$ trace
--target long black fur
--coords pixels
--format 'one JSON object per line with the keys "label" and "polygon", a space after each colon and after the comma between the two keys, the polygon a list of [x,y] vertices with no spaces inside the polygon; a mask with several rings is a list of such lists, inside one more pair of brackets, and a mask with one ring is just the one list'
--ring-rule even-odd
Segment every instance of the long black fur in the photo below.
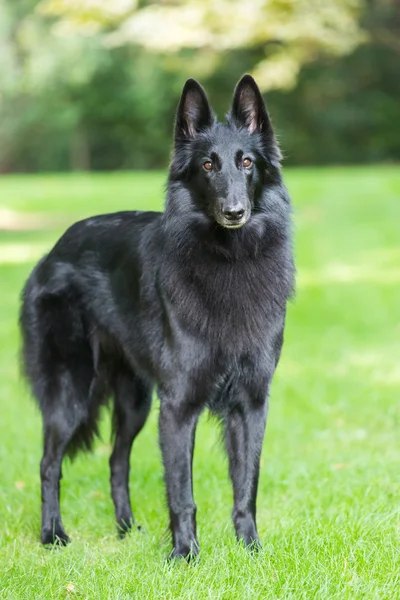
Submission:
{"label": "long black fur", "polygon": [[22,331],[24,368],[43,415],[44,449],[41,464],[42,500],[42,543],[69,542],[60,516],[59,491],[63,455],[92,447],[101,405],[113,396],[115,443],[110,461],[112,494],[119,531],[126,532],[134,523],[129,496],[129,459],[132,443],[148,416],[154,384],[161,402],[159,425],[173,543],[173,557],[198,553],[192,482],[192,459],[196,422],[206,406],[223,419],[234,494],[233,518],[237,536],[248,545],[257,545],[256,501],[260,456],[266,420],[268,391],[281,352],[287,299],[292,294],[294,273],[291,244],[290,201],[279,170],[280,154],[265,105],[255,81],[246,74],[235,88],[232,109],[225,124],[217,122],[202,87],[192,79],[186,82],[178,108],[165,212],[123,212],[93,217],[72,225],[32,272],[23,291],[20,321]]}

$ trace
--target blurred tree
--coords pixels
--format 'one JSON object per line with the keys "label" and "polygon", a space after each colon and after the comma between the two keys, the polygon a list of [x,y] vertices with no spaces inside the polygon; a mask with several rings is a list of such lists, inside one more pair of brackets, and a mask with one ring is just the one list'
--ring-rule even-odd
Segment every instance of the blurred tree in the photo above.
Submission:
{"label": "blurred tree", "polygon": [[353,53],[338,60],[326,57],[304,68],[301,73],[296,88],[287,93],[275,92],[269,94],[269,104],[279,126],[280,137],[288,162],[297,164],[356,163],[400,160],[400,79],[399,75],[400,37],[400,5],[398,0],[367,0],[360,22],[367,32],[369,42],[358,47]]}
{"label": "blurred tree", "polygon": [[252,47],[262,47],[264,51],[252,70],[262,89],[288,89],[294,86],[301,67],[312,61],[322,53],[341,55],[352,51],[365,37],[358,23],[361,0],[253,0],[250,4],[239,0],[165,0],[150,3],[133,0],[43,0],[40,6],[43,13],[61,17],[59,26],[62,31],[72,31],[79,30],[88,34],[104,31],[106,44],[114,45],[139,44],[150,51],[162,53],[176,52],[184,48],[212,48],[216,56],[222,52]]}
{"label": "blurred tree", "polygon": [[[16,3],[0,0],[0,172],[40,170],[141,168],[158,166],[165,161],[172,128],[171,124],[177,96],[181,83],[181,75],[168,69],[156,55],[149,56],[141,49],[133,46],[108,49],[98,36],[83,36],[76,33],[64,36],[49,26],[49,22],[33,9],[38,5],[35,0]],[[175,80],[176,88],[161,102],[158,90],[170,89]]]}
{"label": "blurred tree", "polygon": [[[245,71],[252,71],[269,91],[267,100],[288,164],[342,163],[400,159],[400,91],[399,64],[400,14],[398,0],[366,0],[360,5],[348,1],[309,2],[286,0],[258,0],[246,5],[235,1],[171,2],[116,0],[108,3],[98,0],[0,0],[0,172],[81,169],[157,168],[166,164],[169,152],[174,111],[185,77],[196,76],[205,85],[218,114],[222,117],[229,104],[234,84]],[[275,65],[293,58],[296,67],[275,70]],[[138,44],[131,42],[136,27]],[[357,23],[357,7],[363,8]],[[351,50],[363,38],[364,42]]]}
{"label": "blurred tree", "polygon": [[80,127],[81,107],[71,102],[68,93],[70,87],[85,85],[91,77],[96,65],[96,57],[105,51],[98,39],[87,39],[77,36],[68,40],[68,44],[63,40],[52,36],[47,23],[34,12],[37,0],[23,0],[15,3],[10,1],[0,0],[0,160],[0,170],[56,169],[64,167],[72,148],[71,143]]}

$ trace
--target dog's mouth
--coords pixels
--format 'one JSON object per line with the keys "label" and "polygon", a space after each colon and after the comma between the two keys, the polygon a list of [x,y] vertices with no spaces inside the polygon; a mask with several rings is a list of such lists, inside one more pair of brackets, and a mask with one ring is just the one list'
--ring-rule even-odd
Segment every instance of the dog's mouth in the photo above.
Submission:
{"label": "dog's mouth", "polygon": [[247,219],[239,219],[241,220],[233,221],[224,221],[221,225],[226,228],[231,229],[237,229],[242,227],[247,221]]}
{"label": "dog's mouth", "polygon": [[216,220],[219,225],[227,229],[238,229],[244,226],[249,220],[250,214],[244,214],[241,218],[235,219],[231,219],[233,218],[228,219],[222,215],[216,216]]}

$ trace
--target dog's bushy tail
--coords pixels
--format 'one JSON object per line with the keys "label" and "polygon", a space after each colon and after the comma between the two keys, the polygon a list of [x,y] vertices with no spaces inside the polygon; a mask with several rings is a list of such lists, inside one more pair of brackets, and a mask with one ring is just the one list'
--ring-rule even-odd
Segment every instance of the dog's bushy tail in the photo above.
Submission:
{"label": "dog's bushy tail", "polygon": [[110,387],[105,372],[99,374],[96,370],[91,333],[77,290],[69,284],[55,289],[39,285],[37,278],[37,270],[41,263],[31,274],[22,293],[20,316],[20,325],[22,341],[20,359],[22,372],[29,383],[43,417],[44,433],[49,426],[65,443],[65,453],[72,457],[80,450],[91,450],[95,436],[99,434],[98,425],[101,406],[106,403],[110,395]]}

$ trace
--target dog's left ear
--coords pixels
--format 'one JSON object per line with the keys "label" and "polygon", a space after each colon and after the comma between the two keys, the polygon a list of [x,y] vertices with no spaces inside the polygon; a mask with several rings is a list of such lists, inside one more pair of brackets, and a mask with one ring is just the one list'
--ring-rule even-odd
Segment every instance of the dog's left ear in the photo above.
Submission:
{"label": "dog's left ear", "polygon": [[234,93],[231,114],[232,118],[238,126],[247,128],[250,134],[256,133],[266,133],[272,129],[268,113],[266,109],[265,104],[259,89],[254,79],[250,75],[245,74],[236,86]]}
{"label": "dog's left ear", "polygon": [[278,168],[282,157],[280,150],[275,137],[270,119],[263,99],[260,91],[254,79],[250,75],[245,74],[236,86],[234,93],[231,114],[231,118],[239,128],[246,128],[250,134],[260,134],[262,137],[265,156],[270,164]]}

